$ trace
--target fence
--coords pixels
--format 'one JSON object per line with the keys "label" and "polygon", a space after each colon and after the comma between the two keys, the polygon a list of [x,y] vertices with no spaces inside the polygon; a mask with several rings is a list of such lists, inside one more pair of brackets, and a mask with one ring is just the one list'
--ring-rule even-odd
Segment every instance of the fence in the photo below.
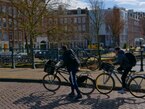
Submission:
{"label": "fence", "polygon": [[[32,60],[32,56],[26,52],[28,50],[19,51],[19,49],[16,49],[16,48],[12,50],[6,49],[2,49],[0,52],[0,67],[16,67],[31,66],[32,62],[33,62]],[[57,49],[53,49],[41,50],[36,49],[32,50],[34,51],[34,61],[35,65],[39,67],[40,65],[42,68],[46,60],[51,59],[55,60],[59,60],[61,56],[62,53],[60,51],[62,50]],[[78,48],[74,49],[74,51],[75,51],[77,55],[82,51],[83,51],[88,54],[91,55],[98,55],[98,51],[97,50],[83,49],[76,49]],[[143,67],[142,63],[143,64],[144,53],[142,51],[142,55],[140,51],[135,51],[134,53],[136,56],[137,60],[141,60],[142,64],[138,64],[138,65],[142,65]],[[102,54],[106,54],[112,51],[106,50],[101,50],[100,53],[101,53],[101,57],[105,59],[109,58],[113,58],[111,56],[105,55],[105,56]],[[84,57],[87,55],[83,54],[82,57]]]}

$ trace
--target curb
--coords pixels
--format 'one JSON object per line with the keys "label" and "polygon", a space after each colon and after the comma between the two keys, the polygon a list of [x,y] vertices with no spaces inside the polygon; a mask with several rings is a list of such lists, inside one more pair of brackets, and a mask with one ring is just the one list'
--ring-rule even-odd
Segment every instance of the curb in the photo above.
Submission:
{"label": "curb", "polygon": [[[4,78],[0,78],[0,82],[14,82],[27,83],[43,83],[43,80],[29,79],[16,79]],[[68,86],[70,86],[70,83],[69,83],[62,81],[61,80],[61,85]],[[113,90],[118,90],[122,87],[115,86]],[[106,89],[106,91],[108,87],[104,86],[101,86],[101,89]],[[96,88],[96,90],[97,90],[97,89]]]}
{"label": "curb", "polygon": [[30,83],[42,83],[44,81],[40,80],[28,79],[16,79],[4,78],[0,78],[0,82],[17,82]]}

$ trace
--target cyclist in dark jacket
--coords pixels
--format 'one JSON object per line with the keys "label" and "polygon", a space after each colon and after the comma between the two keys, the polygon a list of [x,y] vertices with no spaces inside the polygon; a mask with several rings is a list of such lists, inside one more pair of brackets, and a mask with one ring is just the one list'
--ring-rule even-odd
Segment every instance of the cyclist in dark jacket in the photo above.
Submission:
{"label": "cyclist in dark jacket", "polygon": [[127,88],[126,82],[125,81],[127,76],[129,72],[132,68],[132,67],[129,62],[129,61],[124,52],[124,51],[117,47],[116,49],[115,47],[116,58],[115,62],[112,64],[116,65],[120,65],[120,67],[116,70],[121,71],[123,71],[121,78],[122,80],[122,89],[118,91],[118,92],[122,94],[125,93],[125,89]]}
{"label": "cyclist in dark jacket", "polygon": [[71,84],[71,94],[70,92],[69,96],[74,97],[75,95],[74,90],[76,90],[77,94],[77,96],[73,99],[78,99],[82,98],[82,96],[78,88],[78,86],[76,78],[76,74],[78,70],[79,66],[79,62],[80,63],[77,57],[72,49],[68,49],[67,46],[62,46],[62,49],[63,53],[62,58],[64,63],[63,67],[64,65],[67,69],[70,75],[69,79]]}

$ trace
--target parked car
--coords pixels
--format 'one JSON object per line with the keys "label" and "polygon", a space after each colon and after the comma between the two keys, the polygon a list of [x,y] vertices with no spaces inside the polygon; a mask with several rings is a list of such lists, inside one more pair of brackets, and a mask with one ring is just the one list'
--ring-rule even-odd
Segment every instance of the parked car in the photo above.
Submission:
{"label": "parked car", "polygon": [[46,59],[48,56],[49,52],[45,50],[40,50],[42,51],[37,51],[35,54],[35,58],[44,59]]}
{"label": "parked car", "polygon": [[[14,59],[16,63],[20,63],[27,62],[28,61],[27,57],[28,59],[27,53],[16,53],[16,52],[13,54],[14,58]],[[1,52],[0,55],[0,60],[2,63],[6,63],[7,64],[12,62],[12,52]]]}

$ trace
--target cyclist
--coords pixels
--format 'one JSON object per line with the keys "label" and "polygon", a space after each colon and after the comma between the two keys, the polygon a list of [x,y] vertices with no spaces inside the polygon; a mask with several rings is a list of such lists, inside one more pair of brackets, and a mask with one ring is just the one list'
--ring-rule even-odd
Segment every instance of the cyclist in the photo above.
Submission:
{"label": "cyclist", "polygon": [[129,72],[132,68],[132,65],[130,65],[129,61],[125,54],[123,50],[122,50],[118,47],[116,48],[115,49],[116,59],[114,63],[112,64],[116,65],[120,65],[120,66],[117,70],[122,72],[121,81],[122,79],[122,89],[117,92],[120,93],[122,94],[126,92],[125,91],[127,87],[126,82],[125,81],[127,76]]}
{"label": "cyclist", "polygon": [[[63,45],[62,48],[63,56],[62,54],[62,59],[64,63],[63,62],[63,67],[64,65],[67,69],[70,75],[69,79],[71,84],[71,93],[69,95],[70,97],[74,97],[74,99],[78,99],[82,98],[82,96],[78,88],[78,86],[76,78],[76,74],[78,70],[79,66],[79,62],[80,63],[77,57],[72,49],[68,49],[67,46]],[[74,89],[75,91],[76,90],[77,94],[76,98],[75,96]]]}

